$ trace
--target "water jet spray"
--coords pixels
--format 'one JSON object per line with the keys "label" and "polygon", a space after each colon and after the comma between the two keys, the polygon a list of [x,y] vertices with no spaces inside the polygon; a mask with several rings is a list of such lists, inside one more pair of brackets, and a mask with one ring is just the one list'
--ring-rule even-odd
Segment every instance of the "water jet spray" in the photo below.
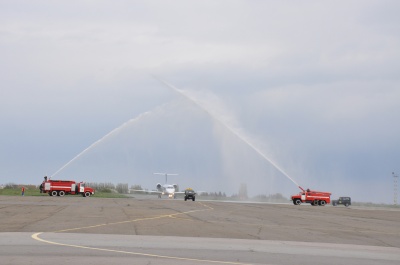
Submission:
{"label": "water jet spray", "polygon": [[215,115],[211,112],[195,99],[187,95],[184,91],[177,88],[171,84],[153,75],[153,77],[171,89],[175,92],[182,96],[197,106],[209,115],[212,119],[216,121],[224,127],[231,133],[245,143],[258,154],[273,166],[286,177],[302,190],[303,190],[297,182],[293,179],[282,169],[273,161],[268,157],[245,137],[232,127],[230,126],[220,118]]}
{"label": "water jet spray", "polygon": [[[92,144],[77,155],[72,159],[53,174],[49,177],[51,178],[67,167],[72,163],[79,158],[88,151],[90,150],[102,142],[107,138],[112,135],[122,130],[122,129],[130,124],[135,122],[152,113],[152,111],[148,111],[140,114],[136,117],[129,120],[118,127],[114,129],[104,136]],[[167,104],[162,105],[155,109],[158,109],[163,107]]]}

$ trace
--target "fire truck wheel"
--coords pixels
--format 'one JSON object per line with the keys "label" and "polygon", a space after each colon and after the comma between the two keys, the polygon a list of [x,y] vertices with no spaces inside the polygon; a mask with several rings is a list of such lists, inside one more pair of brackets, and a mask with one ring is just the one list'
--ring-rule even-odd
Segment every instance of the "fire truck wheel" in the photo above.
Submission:
{"label": "fire truck wheel", "polygon": [[58,194],[60,196],[64,196],[65,195],[65,191],[59,191]]}
{"label": "fire truck wheel", "polygon": [[52,191],[51,194],[51,196],[57,196],[57,194],[58,196],[57,191]]}
{"label": "fire truck wheel", "polygon": [[84,195],[86,197],[90,197],[91,193],[89,192],[85,192]]}
{"label": "fire truck wheel", "polygon": [[301,204],[301,200],[299,199],[295,199],[294,204],[296,205],[300,205]]}
{"label": "fire truck wheel", "polygon": [[350,205],[347,203],[345,203],[344,206],[347,207]]}
{"label": "fire truck wheel", "polygon": [[321,206],[325,206],[326,202],[324,200],[320,200],[322,201],[319,201],[319,205]]}
{"label": "fire truck wheel", "polygon": [[317,206],[318,204],[318,200],[314,200],[312,204],[313,206]]}

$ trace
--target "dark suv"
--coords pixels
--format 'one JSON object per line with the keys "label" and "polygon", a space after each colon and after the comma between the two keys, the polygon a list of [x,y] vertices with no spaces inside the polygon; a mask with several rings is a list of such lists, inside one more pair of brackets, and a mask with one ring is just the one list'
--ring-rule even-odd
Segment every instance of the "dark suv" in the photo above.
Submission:
{"label": "dark suv", "polygon": [[194,190],[189,188],[187,190],[186,188],[184,195],[185,193],[184,200],[187,201],[188,199],[192,199],[192,201],[195,201],[195,196],[196,194]]}
{"label": "dark suv", "polygon": [[347,206],[351,205],[351,198],[349,197],[339,197],[339,199],[337,200],[332,200],[332,205],[335,206],[342,204],[343,205],[346,207],[349,207]]}

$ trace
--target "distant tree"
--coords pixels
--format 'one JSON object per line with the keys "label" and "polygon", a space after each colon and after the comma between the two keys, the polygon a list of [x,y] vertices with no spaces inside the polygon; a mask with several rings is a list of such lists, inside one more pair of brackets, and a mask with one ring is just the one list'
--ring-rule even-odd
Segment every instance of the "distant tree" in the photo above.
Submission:
{"label": "distant tree", "polygon": [[289,200],[285,198],[282,194],[278,193],[270,195],[269,194],[268,199],[271,201],[276,201]]}
{"label": "distant tree", "polygon": [[127,187],[129,187],[128,183],[124,184],[122,183],[118,183],[116,187],[117,192],[122,194],[126,194],[129,193],[129,188]]}
{"label": "distant tree", "polygon": [[264,194],[259,194],[261,195],[256,195],[254,198],[254,199],[259,200],[266,200],[267,198],[268,197]]}
{"label": "distant tree", "polygon": [[5,183],[5,188],[8,189],[15,189],[19,186],[17,184],[13,183],[7,183],[6,185]]}
{"label": "distant tree", "polygon": [[144,189],[140,186],[142,185],[136,184],[134,185],[132,185],[131,188],[133,190],[142,190]]}
{"label": "distant tree", "polygon": [[110,192],[115,189],[115,185],[111,183],[93,183],[89,182],[85,185],[91,187],[100,192]]}
{"label": "distant tree", "polygon": [[259,201],[279,202],[286,202],[290,199],[285,198],[282,194],[278,193],[274,194],[267,195],[269,196],[263,194],[259,195],[257,195],[252,199]]}

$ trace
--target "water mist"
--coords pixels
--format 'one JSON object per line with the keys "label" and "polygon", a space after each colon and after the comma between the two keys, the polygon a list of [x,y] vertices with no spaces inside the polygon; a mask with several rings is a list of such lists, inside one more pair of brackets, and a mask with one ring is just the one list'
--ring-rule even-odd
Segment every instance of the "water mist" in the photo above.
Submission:
{"label": "water mist", "polygon": [[220,124],[230,132],[238,138],[245,143],[259,155],[268,162],[280,172],[293,183],[298,187],[300,187],[298,183],[292,178],[276,163],[267,156],[258,148],[245,136],[243,132],[239,132],[238,130],[231,126],[226,123],[222,118],[217,116],[217,115],[210,111],[203,105],[197,99],[190,96],[184,91],[177,88],[171,84],[159,78],[154,76],[154,78],[161,82],[165,85],[197,106],[204,111],[214,120]]}

